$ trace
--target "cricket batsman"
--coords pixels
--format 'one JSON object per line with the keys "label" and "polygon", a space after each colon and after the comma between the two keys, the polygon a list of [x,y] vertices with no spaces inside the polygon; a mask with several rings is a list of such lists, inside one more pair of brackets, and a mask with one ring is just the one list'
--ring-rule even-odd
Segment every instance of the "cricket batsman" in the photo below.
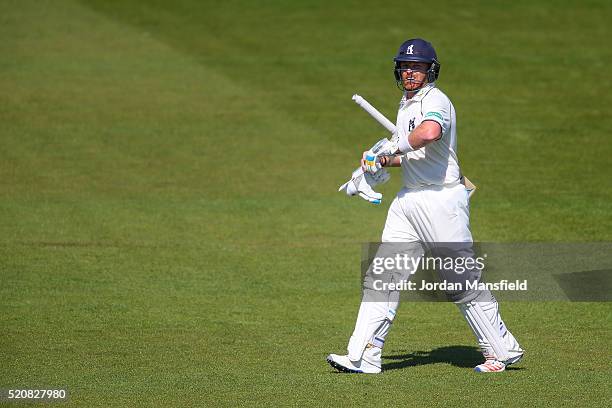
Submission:
{"label": "cricket batsman", "polygon": [[[435,84],[440,72],[440,64],[433,46],[428,42],[419,38],[408,40],[401,44],[395,58],[394,76],[398,86],[403,92],[398,111],[396,125],[397,133],[391,140],[363,153],[361,165],[364,172],[374,177],[386,167],[401,167],[403,186],[390,206],[382,235],[382,243],[420,244],[425,247],[430,243],[473,243],[469,220],[469,196],[463,184],[457,154],[457,126],[455,110],[450,100]],[[497,301],[489,291],[481,291],[476,295],[467,290],[452,294],[452,299],[474,333],[484,357],[484,362],[475,367],[476,372],[502,372],[509,365],[520,361],[524,352],[501,318]],[[364,294],[353,333],[349,340],[346,355],[329,354],[326,362],[339,371],[354,373],[380,373],[382,350],[399,305],[399,295],[390,293],[387,299],[374,301],[366,298],[368,287],[364,281]],[[359,195],[368,200],[367,195]]]}

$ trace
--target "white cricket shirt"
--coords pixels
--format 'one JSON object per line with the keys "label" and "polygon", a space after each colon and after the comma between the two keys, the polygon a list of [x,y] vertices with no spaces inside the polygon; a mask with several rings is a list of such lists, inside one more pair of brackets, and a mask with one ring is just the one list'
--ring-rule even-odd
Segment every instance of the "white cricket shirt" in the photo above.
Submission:
{"label": "white cricket shirt", "polygon": [[454,185],[460,180],[460,170],[457,155],[456,124],[455,110],[449,98],[432,83],[425,86],[412,98],[407,100],[405,94],[400,103],[397,118],[397,129],[399,138],[404,138],[424,120],[432,120],[440,124],[442,131],[441,138],[419,149],[405,154],[402,158],[401,164],[404,184],[410,188],[417,188],[429,185]]}

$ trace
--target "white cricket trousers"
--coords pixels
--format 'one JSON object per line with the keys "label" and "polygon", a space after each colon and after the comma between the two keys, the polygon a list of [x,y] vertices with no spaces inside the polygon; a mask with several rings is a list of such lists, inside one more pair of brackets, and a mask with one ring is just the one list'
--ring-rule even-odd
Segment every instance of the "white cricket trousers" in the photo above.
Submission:
{"label": "white cricket trousers", "polygon": [[[468,193],[462,183],[452,186],[431,186],[424,188],[411,189],[406,187],[401,190],[390,206],[382,236],[382,242],[420,242],[426,245],[431,242],[472,242],[472,236],[469,227]],[[361,359],[366,346],[370,342],[382,348],[399,305],[399,296],[391,295],[387,301],[377,302],[369,301],[364,292],[354,331],[349,341],[347,349],[349,358],[355,361]]]}
{"label": "white cricket trousers", "polygon": [[382,242],[413,242],[420,241],[424,243],[433,242],[472,242],[472,236],[469,223],[469,204],[468,192],[462,184],[451,186],[429,186],[421,188],[412,188],[404,187],[398,194],[390,206],[382,236]]}
{"label": "white cricket trousers", "polygon": [[[382,242],[422,242],[426,247],[427,243],[458,242],[473,242],[469,222],[469,194],[461,183],[453,186],[432,186],[421,188],[403,188],[390,206],[382,236]],[[458,304],[459,309],[473,331],[484,354],[493,356],[502,361],[511,361],[520,359],[523,351],[513,335],[506,328],[499,313],[497,299],[490,293],[485,301],[471,302],[467,304]],[[368,331],[358,332],[359,322],[367,318],[371,323],[366,326],[371,332],[376,324],[386,318],[382,312],[375,313],[378,304],[363,302],[358,316],[356,330],[353,336],[361,334],[369,335]],[[376,333],[378,344],[383,344],[390,327],[386,327],[384,333]],[[387,303],[387,307],[395,314],[399,305],[399,301]]]}

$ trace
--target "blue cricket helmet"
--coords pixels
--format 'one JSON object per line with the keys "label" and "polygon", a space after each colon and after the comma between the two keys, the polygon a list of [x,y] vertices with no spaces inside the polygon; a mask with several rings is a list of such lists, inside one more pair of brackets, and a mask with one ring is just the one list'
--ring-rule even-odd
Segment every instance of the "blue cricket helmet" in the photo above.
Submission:
{"label": "blue cricket helmet", "polygon": [[395,64],[394,73],[396,81],[401,81],[401,75],[399,67],[399,62],[423,62],[431,64],[427,72],[427,82],[432,83],[438,78],[440,70],[440,66],[435,49],[430,43],[420,38],[408,40],[402,43],[394,59]]}

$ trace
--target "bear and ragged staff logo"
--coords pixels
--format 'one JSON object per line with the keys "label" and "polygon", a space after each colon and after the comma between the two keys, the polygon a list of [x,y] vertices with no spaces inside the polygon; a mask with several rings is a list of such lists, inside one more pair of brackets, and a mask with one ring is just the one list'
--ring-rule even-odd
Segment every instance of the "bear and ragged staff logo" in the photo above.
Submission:
{"label": "bear and ragged staff logo", "polygon": [[408,131],[411,132],[415,127],[415,118],[413,118],[409,120]]}

